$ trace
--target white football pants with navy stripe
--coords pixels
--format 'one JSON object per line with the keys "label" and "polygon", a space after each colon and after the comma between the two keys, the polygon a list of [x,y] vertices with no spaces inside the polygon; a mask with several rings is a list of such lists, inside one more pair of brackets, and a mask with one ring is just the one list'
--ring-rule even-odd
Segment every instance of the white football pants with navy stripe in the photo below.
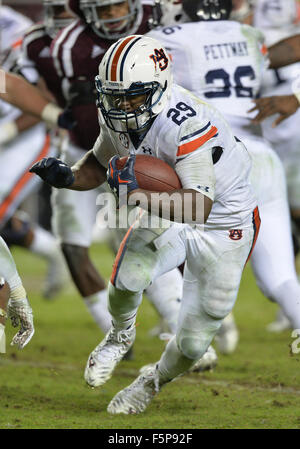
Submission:
{"label": "white football pants with navy stripe", "polygon": [[[128,231],[121,245],[116,259],[109,289],[109,309],[115,325],[119,329],[129,327],[129,322],[133,320],[142,299],[142,293],[154,279],[186,261],[184,275],[183,294],[176,335],[168,345],[162,359],[160,370],[165,378],[173,378],[187,369],[204,354],[215,335],[221,325],[222,321],[233,308],[237,295],[243,270],[253,244],[255,234],[252,221],[253,217],[249,217],[249,222],[241,229],[239,235],[232,238],[229,230],[211,230],[193,229],[189,226],[185,226],[179,233],[158,250],[155,246],[156,232],[152,229],[132,229]],[[152,232],[152,241],[149,240]]]}

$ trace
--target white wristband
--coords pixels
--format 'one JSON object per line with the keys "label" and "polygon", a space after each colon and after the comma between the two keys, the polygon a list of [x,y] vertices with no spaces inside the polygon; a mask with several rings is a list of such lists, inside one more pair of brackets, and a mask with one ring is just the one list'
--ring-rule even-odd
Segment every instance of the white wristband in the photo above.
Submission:
{"label": "white wristband", "polygon": [[10,122],[7,122],[3,124],[0,128],[0,145],[4,145],[8,143],[16,137],[17,137],[19,133],[18,128],[14,120]]}
{"label": "white wristband", "polygon": [[295,93],[294,94],[297,99],[300,105],[300,92],[297,92]]}
{"label": "white wristband", "polygon": [[13,300],[21,300],[27,297],[26,292],[23,286],[24,285],[21,285],[13,289],[11,289],[10,294],[10,299]]}
{"label": "white wristband", "polygon": [[53,126],[57,126],[57,123],[59,115],[64,111],[53,103],[48,103],[44,108],[41,114],[41,118],[48,124]]}

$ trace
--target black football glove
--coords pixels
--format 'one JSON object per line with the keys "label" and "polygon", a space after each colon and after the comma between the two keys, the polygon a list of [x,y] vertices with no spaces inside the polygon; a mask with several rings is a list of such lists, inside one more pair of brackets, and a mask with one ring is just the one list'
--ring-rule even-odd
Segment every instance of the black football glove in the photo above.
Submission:
{"label": "black football glove", "polygon": [[77,125],[77,123],[74,118],[71,110],[67,108],[60,114],[57,121],[57,125],[61,128],[65,129],[70,131],[71,130]]}
{"label": "black football glove", "polygon": [[74,175],[70,167],[66,164],[60,160],[52,157],[44,158],[39,161],[31,167],[30,172],[36,174],[41,177],[44,181],[54,187],[59,188],[66,188],[72,185],[74,181]]}
{"label": "black football glove", "polygon": [[130,155],[123,169],[119,170],[117,168],[117,161],[119,158],[119,156],[113,156],[110,160],[108,165],[107,176],[107,180],[110,187],[113,192],[119,197],[120,193],[120,186],[127,186],[127,195],[132,191],[139,188],[135,175],[134,167],[135,163],[135,155]]}

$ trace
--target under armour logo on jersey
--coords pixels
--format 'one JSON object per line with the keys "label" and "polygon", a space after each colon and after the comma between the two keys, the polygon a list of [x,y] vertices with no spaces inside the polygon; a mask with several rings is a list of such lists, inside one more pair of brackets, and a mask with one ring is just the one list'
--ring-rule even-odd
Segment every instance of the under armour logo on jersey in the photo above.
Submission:
{"label": "under armour logo on jersey", "polygon": [[242,238],[243,234],[242,235],[242,230],[229,230],[229,238],[233,240],[240,240]]}
{"label": "under armour logo on jersey", "polygon": [[203,186],[199,185],[196,187],[200,190],[202,190],[208,193],[209,191],[209,187],[207,186]]}
{"label": "under armour logo on jersey", "polygon": [[96,58],[98,56],[106,52],[105,51],[105,50],[98,46],[95,46],[94,44],[91,55],[92,58]]}
{"label": "under armour logo on jersey", "polygon": [[162,47],[160,50],[156,49],[154,49],[154,54],[150,55],[150,58],[154,61],[155,65],[155,68],[157,68],[157,63],[161,71],[165,70],[168,66],[169,62],[169,60],[164,51]]}
{"label": "under armour logo on jersey", "polygon": [[142,146],[141,148],[143,149],[143,153],[146,154],[147,152],[150,156],[151,155],[153,154],[152,149],[148,147]]}

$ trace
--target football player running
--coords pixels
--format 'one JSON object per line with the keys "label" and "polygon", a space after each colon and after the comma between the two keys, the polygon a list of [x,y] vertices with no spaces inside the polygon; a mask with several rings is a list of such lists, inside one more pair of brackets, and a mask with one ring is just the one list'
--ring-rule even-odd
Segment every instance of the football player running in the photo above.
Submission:
{"label": "football player running", "polygon": [[[119,38],[135,32],[142,34],[149,31],[149,22],[152,17],[152,1],[128,0],[69,0],[69,6],[78,19],[66,28],[57,36],[52,45],[52,52],[55,68],[65,90],[66,104],[77,124],[70,132],[70,140],[61,159],[69,164],[73,164],[92,148],[99,134],[99,129],[94,78],[104,54],[111,44]],[[87,306],[105,334],[110,326],[110,316],[107,312],[107,292],[104,280],[100,279],[89,257],[88,250],[91,243],[93,227],[96,219],[98,195],[105,191],[102,187],[83,193],[56,190],[54,197],[54,217],[53,221],[74,281]],[[165,302],[161,291],[153,285],[147,296],[173,328],[176,323],[174,317],[178,312],[178,293],[181,289],[182,284],[180,273],[176,270],[166,276],[169,284],[174,287],[164,294]],[[113,237],[118,240],[119,235]]]}
{"label": "football player running", "polygon": [[[257,197],[262,221],[260,232],[251,260],[258,286],[267,297],[280,305],[290,320],[294,328],[300,328],[300,289],[294,264],[289,211],[285,176],[281,162],[266,140],[262,138],[262,131],[259,126],[251,123],[251,115],[247,112],[251,108],[252,100],[258,94],[267,65],[267,57],[261,32],[248,25],[229,20],[232,4],[231,0],[206,1],[200,0],[183,0],[182,5],[185,14],[191,20],[174,27],[151,31],[149,35],[160,40],[172,55],[173,67],[175,81],[216,106],[221,111],[226,111],[225,116],[235,133],[245,144],[253,160],[253,165],[250,178]],[[225,325],[221,331],[220,343],[222,352],[229,353],[235,349],[237,339],[232,317],[227,322],[228,332]],[[191,36],[201,43],[196,47]]]}
{"label": "football player running", "polygon": [[[90,385],[102,386],[111,376],[117,364],[132,345],[135,337],[135,318],[144,291],[153,279],[185,262],[183,296],[176,334],[169,342],[159,362],[137,378],[130,386],[117,394],[108,407],[109,413],[142,413],[162,386],[187,370],[204,354],[235,302],[244,266],[255,244],[260,224],[257,202],[249,181],[251,161],[245,146],[235,138],[228,124],[217,110],[183,88],[173,83],[170,60],[167,52],[158,40],[133,34],[120,40],[109,48],[100,65],[96,84],[99,95],[99,116],[101,133],[93,149],[71,168],[56,160],[44,160],[31,169],[52,185],[73,190],[92,189],[104,181],[107,166],[107,179],[112,190],[118,195],[124,182],[128,187],[128,203],[135,205],[137,200],[142,209],[151,209],[151,217],[168,217],[172,222],[167,230],[158,227],[146,229],[131,227],[124,238],[115,261],[109,287],[109,307],[112,317],[112,328],[90,356],[86,367],[85,378]],[[175,169],[181,181],[182,189],[176,191],[178,209],[170,206],[168,194],[151,206],[151,199],[155,193],[140,188],[134,174],[135,155],[143,154],[143,145],[152,150],[150,154],[165,161]],[[131,154],[124,169],[118,170],[116,165],[119,156]],[[186,210],[184,216],[178,212]]]}
{"label": "football player running", "polygon": [[[91,228],[95,215],[96,197],[100,191],[89,192],[91,201],[84,201],[82,208],[78,206],[82,193],[75,198],[72,194],[76,192],[59,192],[63,202],[68,201],[67,214],[63,207],[59,213],[57,223],[61,223],[61,229],[68,233],[67,242],[72,241],[74,245],[63,244],[64,249],[77,252],[77,257],[73,259],[74,268],[72,272],[74,277],[77,273],[81,281],[81,292],[85,299],[86,304],[97,323],[105,333],[110,326],[111,318],[107,310],[107,294],[105,289],[91,295],[86,295],[96,289],[97,282],[95,268],[89,268],[88,263],[81,264],[83,253],[87,253],[87,248],[78,246],[78,242],[91,237]],[[50,58],[46,59],[47,51],[51,42],[48,21],[43,24],[39,24],[29,31],[24,40],[24,56],[19,64],[22,73],[30,79],[37,70],[44,79],[48,88],[55,94],[57,100],[61,105],[60,84],[51,64]],[[20,78],[7,73],[7,93],[3,95],[7,100],[32,113],[53,125],[57,124],[65,128],[72,128],[74,120],[68,109],[63,113],[60,107],[50,102],[36,89]],[[153,304],[161,317],[165,319],[171,332],[175,332],[180,304],[178,300],[182,289],[182,277],[177,268],[171,272],[165,274],[147,289],[147,297]],[[86,68],[86,64],[98,66],[103,54],[95,44],[107,46],[109,41],[103,39],[93,32],[94,22],[89,27],[83,19],[75,22],[82,32],[72,48],[73,60],[76,60],[75,55],[85,58],[83,62],[73,67],[77,74]],[[95,121],[96,108],[92,92],[87,96],[80,92],[76,77],[70,80],[72,92],[79,90],[76,95],[77,101],[69,105],[78,122],[75,134],[79,139],[85,134],[80,132],[86,129],[85,119],[90,127],[86,137],[91,140],[96,128],[92,125]],[[198,370],[209,369],[216,364],[217,357],[212,347],[209,351],[194,368]],[[118,6],[119,2],[109,2],[105,2],[104,12],[111,11],[109,15],[120,17]],[[78,227],[83,233],[81,224],[84,220],[83,215],[90,216],[88,237],[83,236],[79,237]],[[114,231],[114,246],[118,247],[126,231],[122,229]],[[79,2],[70,3],[74,11],[82,15]],[[90,82],[84,82],[78,74],[79,84],[85,88],[92,89]],[[82,41],[87,43],[86,48],[90,48],[90,52],[82,54],[81,49]],[[75,232],[68,230],[70,222],[74,224]],[[146,18],[149,18],[149,6],[145,5]],[[97,48],[96,60],[92,58],[92,54]],[[93,78],[90,72],[84,72],[89,79]],[[138,5],[140,10],[139,2],[132,2],[131,7]],[[62,157],[69,157],[69,148]],[[162,283],[170,287],[161,289]],[[145,27],[145,17],[141,25]],[[66,29],[73,29],[73,24]],[[68,213],[72,214],[67,221]],[[74,151],[72,158],[76,159]],[[49,7],[49,0],[45,2]],[[56,1],[50,3],[55,6]],[[65,44],[62,39],[60,45]],[[57,0],[60,5],[62,0]],[[84,152],[80,151],[78,156]],[[96,119],[97,130],[98,124]]]}

